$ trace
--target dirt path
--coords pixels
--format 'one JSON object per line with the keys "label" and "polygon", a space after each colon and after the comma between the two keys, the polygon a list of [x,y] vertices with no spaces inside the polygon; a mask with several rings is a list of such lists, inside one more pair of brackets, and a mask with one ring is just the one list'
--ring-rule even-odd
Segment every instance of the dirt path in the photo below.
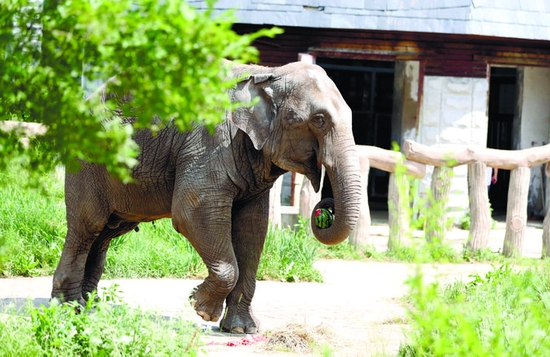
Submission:
{"label": "dirt path", "polygon": [[[404,337],[404,324],[405,310],[400,298],[409,291],[405,281],[414,271],[415,266],[400,263],[366,262],[330,260],[317,262],[316,266],[322,273],[326,283],[284,283],[268,281],[258,282],[253,306],[256,316],[261,322],[262,333],[288,328],[292,324],[298,324],[313,329],[321,325],[333,333],[322,338],[330,345],[334,356],[395,356]],[[190,290],[201,282],[194,280],[166,279],[133,279],[123,280],[101,281],[100,287],[118,284],[124,301],[132,305],[156,310],[167,316],[182,316],[202,326],[202,321],[190,308],[187,301]],[[252,336],[232,335],[211,331],[204,336],[205,350],[208,356],[291,356],[288,352],[265,351],[266,342],[257,342],[250,345],[239,344],[244,337],[252,340]],[[51,288],[51,277],[0,279],[0,304],[14,301],[22,305],[28,296],[34,300],[35,304],[47,303]],[[443,282],[450,282],[460,279],[468,279],[470,275],[476,273],[483,274],[493,268],[488,264],[441,264],[421,266],[427,280],[437,279]],[[537,227],[529,227],[523,254],[535,257],[540,255],[542,230]],[[383,227],[373,227],[371,234],[375,235],[375,245],[382,250],[387,239]],[[452,244],[460,248],[467,236],[467,232],[457,231],[448,237]],[[504,231],[498,228],[492,236],[490,246],[496,250],[502,246]]]}
{"label": "dirt path", "polygon": [[[262,331],[276,331],[297,323],[313,330],[321,324],[332,333],[321,338],[331,345],[335,356],[357,356],[394,355],[404,337],[403,332],[405,311],[399,299],[407,292],[406,279],[413,271],[413,267],[407,264],[332,260],[315,263],[323,274],[326,283],[284,283],[268,281],[258,282],[254,305],[255,314],[261,322]],[[123,299],[129,304],[159,311],[166,316],[183,316],[198,324],[204,324],[188,305],[187,298],[191,289],[200,282],[195,280],[162,279],[103,280],[99,286],[105,287],[118,283]],[[38,304],[47,302],[51,287],[51,277],[0,279],[0,303],[15,302],[23,304],[29,296]],[[245,336],[224,334],[214,331],[204,335],[205,349],[209,356],[290,356],[287,352],[264,351],[265,341],[250,345],[228,346],[228,344],[239,344]],[[482,264],[423,266],[424,272],[429,279],[437,278],[446,280],[467,279],[471,273],[483,273],[491,269],[490,265]]]}

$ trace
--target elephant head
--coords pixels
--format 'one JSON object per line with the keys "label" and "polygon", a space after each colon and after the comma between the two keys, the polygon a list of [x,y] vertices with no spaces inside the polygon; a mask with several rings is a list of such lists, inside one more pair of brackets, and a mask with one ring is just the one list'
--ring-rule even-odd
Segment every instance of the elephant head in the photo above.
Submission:
{"label": "elephant head", "polygon": [[[317,193],[320,187],[322,166],[324,166],[332,186],[333,200],[323,200],[317,204],[312,214],[311,226],[314,234],[320,242],[331,245],[340,243],[347,238],[358,220],[361,194],[359,163],[352,131],[352,113],[334,83],[320,66],[296,62],[277,68],[269,68],[257,66],[236,66],[233,71],[238,75],[246,72],[251,73],[245,80],[238,84],[233,93],[233,100],[255,103],[250,107],[237,109],[231,117],[234,123],[249,136],[256,150],[261,150],[266,158],[274,165],[284,170],[297,172],[306,175]],[[314,224],[314,211],[319,207],[332,208],[334,213],[334,222],[329,228],[321,229]]]}

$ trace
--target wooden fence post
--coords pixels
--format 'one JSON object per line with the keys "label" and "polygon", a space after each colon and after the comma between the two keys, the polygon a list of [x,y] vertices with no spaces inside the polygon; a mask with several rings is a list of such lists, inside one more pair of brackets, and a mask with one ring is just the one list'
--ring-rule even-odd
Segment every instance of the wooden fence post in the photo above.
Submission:
{"label": "wooden fence post", "polygon": [[[547,209],[543,223],[543,227],[542,242],[543,246],[542,251],[542,257],[550,257],[550,208]],[[547,178],[550,177],[550,162],[545,164],[545,179],[549,179]],[[550,190],[546,190],[548,191],[548,202],[550,202]]]}
{"label": "wooden fence post", "polygon": [[302,186],[300,192],[300,198],[299,215],[304,219],[310,219],[312,211],[318,201],[319,202],[321,199],[321,190],[316,193],[308,178],[305,176],[303,176],[303,181]]}
{"label": "wooden fence post", "polygon": [[521,166],[511,171],[508,196],[505,237],[503,247],[503,255],[510,257],[520,256],[522,253],[527,217],[527,203],[530,179],[530,168]]}
{"label": "wooden fence post", "polygon": [[449,196],[453,169],[446,166],[442,166],[434,168],[431,181],[431,191],[432,195],[430,203],[430,209],[429,213],[426,217],[426,240],[431,243],[438,242],[443,242],[445,238],[447,221],[446,221],[447,213],[446,215],[447,204]]}
{"label": "wooden fence post", "polygon": [[282,174],[276,181],[270,191],[270,201],[269,220],[271,224],[279,228],[280,228],[282,224],[281,215],[281,195],[283,180]]}
{"label": "wooden fence post", "polygon": [[370,234],[371,218],[368,200],[368,180],[370,168],[370,163],[368,157],[364,156],[359,156],[361,175],[361,187],[362,193],[359,219],[354,229],[349,236],[349,241],[351,245],[357,249],[363,248],[373,244]]}
{"label": "wooden fence post", "polygon": [[543,244],[542,252],[542,258],[546,258],[550,257],[550,209],[547,209],[547,211],[543,222],[542,246]]}
{"label": "wooden fence post", "polygon": [[409,199],[409,184],[406,175],[400,172],[396,173],[391,171],[389,179],[388,196],[388,215],[389,231],[388,248],[390,251],[395,250],[402,246],[404,240],[410,230]]}
{"label": "wooden fence post", "polygon": [[[408,212],[401,208],[408,206],[408,192],[406,197],[399,194],[398,187],[401,183],[396,183],[395,172],[399,164],[399,170],[404,171],[398,176],[405,178],[405,175],[420,178],[424,176],[426,169],[425,165],[420,163],[404,160],[403,154],[399,152],[387,150],[372,146],[357,145],[359,159],[367,158],[369,166],[391,173],[390,178],[388,198],[389,209],[388,214],[390,233],[388,244],[390,249],[394,248],[400,245],[404,234],[408,233],[410,218]],[[368,198],[366,194],[366,190],[368,181],[368,170],[367,175],[362,173],[364,201],[368,205]],[[408,183],[401,186],[409,190]],[[369,208],[362,208],[362,215],[365,211]],[[368,223],[370,226],[370,212],[368,218]],[[391,208],[393,204],[397,211]],[[360,218],[360,223],[363,219],[364,218]],[[369,238],[368,242],[373,241]]]}
{"label": "wooden fence post", "polygon": [[488,191],[486,183],[486,164],[479,162],[468,165],[468,185],[469,197],[470,219],[470,225],[469,238],[467,244],[467,248],[472,251],[477,251],[488,248],[489,238],[491,230],[491,217],[488,196]]}

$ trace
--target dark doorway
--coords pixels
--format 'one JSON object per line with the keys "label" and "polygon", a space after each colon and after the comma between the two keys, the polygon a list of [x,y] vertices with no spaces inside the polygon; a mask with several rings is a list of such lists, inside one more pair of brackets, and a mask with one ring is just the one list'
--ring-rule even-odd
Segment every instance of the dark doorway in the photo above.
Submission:
{"label": "dark doorway", "polygon": [[[506,150],[513,150],[513,145],[512,131],[517,102],[517,68],[512,68],[492,67],[490,77],[487,147],[492,148]],[[498,170],[498,182],[490,187],[489,194],[489,198],[494,214],[501,214],[506,212],[507,199],[510,176],[510,171],[506,170]]]}
{"label": "dark doorway", "polygon": [[[395,63],[387,61],[375,61],[344,59],[317,58],[316,63],[325,69],[330,78],[334,81],[353,113],[353,131],[356,144],[361,145],[371,145],[386,149],[391,149],[391,128]],[[387,200],[389,177],[389,173],[377,169],[371,168],[369,176],[368,191],[370,209],[387,209]]]}

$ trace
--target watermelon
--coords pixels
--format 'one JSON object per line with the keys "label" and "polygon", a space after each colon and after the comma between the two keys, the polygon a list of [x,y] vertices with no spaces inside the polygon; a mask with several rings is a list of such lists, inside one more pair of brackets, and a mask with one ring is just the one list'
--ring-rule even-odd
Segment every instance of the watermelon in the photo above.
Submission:
{"label": "watermelon", "polygon": [[315,211],[315,222],[316,226],[322,229],[324,229],[328,228],[332,225],[334,221],[334,217],[331,211],[325,208],[320,208]]}

